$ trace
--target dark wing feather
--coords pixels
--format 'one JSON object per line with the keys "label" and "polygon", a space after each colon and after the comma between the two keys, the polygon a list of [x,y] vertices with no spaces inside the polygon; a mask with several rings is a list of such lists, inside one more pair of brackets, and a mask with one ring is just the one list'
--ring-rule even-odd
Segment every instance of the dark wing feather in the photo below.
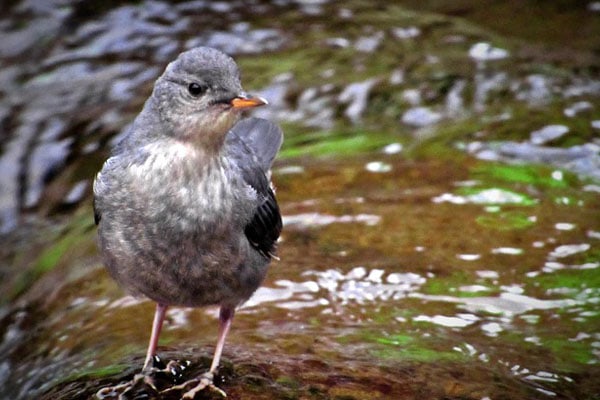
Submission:
{"label": "dark wing feather", "polygon": [[100,211],[98,209],[96,205],[96,200],[94,197],[93,202],[94,219],[95,225],[98,225],[100,223],[101,217]]}
{"label": "dark wing feather", "polygon": [[227,137],[227,146],[230,159],[235,160],[245,182],[257,192],[260,202],[252,218],[246,226],[244,232],[251,246],[267,259],[275,257],[276,244],[282,229],[282,221],[280,212],[274,192],[270,185],[267,175],[273,160],[281,144],[282,138],[281,130],[274,124],[266,120],[251,118],[239,122],[229,133]]}
{"label": "dark wing feather", "polygon": [[275,256],[276,244],[282,229],[282,221],[278,205],[273,190],[269,187],[267,195],[262,204],[257,209],[252,219],[245,227],[245,234],[250,244],[262,255],[267,258],[272,258]]}

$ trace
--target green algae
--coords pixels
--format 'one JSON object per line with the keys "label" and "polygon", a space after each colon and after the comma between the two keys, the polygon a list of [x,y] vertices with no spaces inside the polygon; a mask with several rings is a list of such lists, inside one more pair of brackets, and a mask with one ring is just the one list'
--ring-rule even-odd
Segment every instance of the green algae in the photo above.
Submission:
{"label": "green algae", "polygon": [[397,360],[427,363],[447,362],[468,361],[460,353],[451,351],[439,351],[434,349],[410,347],[410,348],[395,349],[393,348],[374,350],[373,349],[372,354],[383,359],[393,360]]}
{"label": "green algae", "polygon": [[509,165],[492,162],[488,163],[482,164],[476,166],[471,169],[472,178],[488,181],[496,181],[512,183],[527,184],[540,188],[565,188],[579,186],[579,181],[574,174],[565,171],[561,171],[559,180],[552,175],[556,170],[546,166],[524,165]]}
{"label": "green algae", "polygon": [[372,134],[361,134],[349,136],[338,136],[326,135],[330,137],[325,140],[317,139],[318,141],[300,145],[300,144],[284,146],[279,154],[282,159],[304,156],[311,156],[315,157],[328,156],[344,157],[358,154],[376,150],[390,143],[390,138],[382,135]]}
{"label": "green algae", "polygon": [[60,384],[73,381],[89,379],[99,379],[108,377],[119,374],[130,367],[129,365],[125,364],[116,364],[112,365],[108,365],[75,372],[61,379],[57,384]]}
{"label": "green algae", "polygon": [[588,341],[575,341],[568,338],[554,336],[550,336],[541,339],[541,345],[546,349],[550,350],[555,360],[557,370],[564,372],[573,372],[581,370],[583,366],[593,364],[597,359],[593,352],[593,348]]}
{"label": "green algae", "polygon": [[534,226],[536,223],[534,219],[532,219],[530,214],[516,210],[508,210],[492,213],[487,213],[476,217],[475,221],[480,225],[487,228],[501,231],[520,230]]}
{"label": "green algae", "polygon": [[47,244],[36,259],[24,267],[22,271],[19,271],[9,295],[9,299],[14,299],[26,291],[41,277],[64,263],[71,262],[66,258],[77,255],[92,254],[95,250],[95,245],[94,240],[95,232],[91,229],[93,226],[93,221],[90,216],[86,212],[75,214],[75,218],[60,230],[54,232],[50,231],[46,232],[47,237],[44,239]]}
{"label": "green algae", "polygon": [[560,270],[549,273],[542,274],[533,278],[529,279],[530,284],[534,284],[546,289],[557,289],[561,288],[574,289],[590,289],[597,293],[595,294],[600,294],[600,267],[594,267],[596,268],[582,269],[582,268],[567,270]]}
{"label": "green algae", "polygon": [[440,295],[449,294],[455,292],[459,286],[463,285],[468,282],[473,278],[471,274],[465,271],[457,270],[459,271],[453,271],[451,274],[428,279],[424,286],[421,289],[422,292],[434,295]]}

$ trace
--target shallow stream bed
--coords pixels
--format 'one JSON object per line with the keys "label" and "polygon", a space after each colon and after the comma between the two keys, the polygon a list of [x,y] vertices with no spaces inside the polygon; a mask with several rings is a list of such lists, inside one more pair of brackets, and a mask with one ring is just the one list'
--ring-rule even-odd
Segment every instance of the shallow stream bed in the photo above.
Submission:
{"label": "shallow stream bed", "polygon": [[[494,2],[460,2],[462,7],[436,7],[435,2],[392,4],[388,2],[255,2],[251,8],[239,2],[110,2],[97,9],[77,3],[45,8],[25,1],[4,7],[1,28],[6,39],[0,45],[0,127],[8,133],[0,138],[0,399],[90,399],[100,388],[130,379],[142,366],[154,305],[128,296],[107,275],[97,253],[90,195],[90,180],[143,102],[163,65],[185,48],[207,43],[232,53],[240,63],[246,88],[269,98],[271,106],[253,114],[280,122],[287,138],[273,172],[285,225],[278,252],[263,287],[237,312],[216,383],[234,399],[576,399],[600,399],[600,75],[598,69],[598,2],[564,1],[564,8],[545,6],[538,11],[547,23],[570,23],[563,36],[539,26],[511,30],[492,21],[482,8],[489,7],[508,22],[519,7],[501,7]],[[170,308],[158,351],[163,360],[177,359],[190,364],[175,380],[192,377],[207,370],[217,336],[217,309]],[[136,398],[159,398],[142,390]],[[209,391],[199,398],[220,398]]]}

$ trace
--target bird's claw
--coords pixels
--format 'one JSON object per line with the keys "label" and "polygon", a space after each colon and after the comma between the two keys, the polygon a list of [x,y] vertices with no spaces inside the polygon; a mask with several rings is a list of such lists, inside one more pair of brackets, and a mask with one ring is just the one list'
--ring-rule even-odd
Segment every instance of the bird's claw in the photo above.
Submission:
{"label": "bird's claw", "polygon": [[189,364],[189,361],[182,363],[178,361],[171,360],[166,365],[156,356],[151,366],[146,366],[141,373],[135,375],[132,380],[120,383],[116,385],[100,389],[96,394],[96,398],[100,400],[116,399],[121,400],[127,400],[137,390],[146,391],[150,391],[156,394],[161,392],[156,386],[162,387],[167,382],[175,382],[181,379],[183,372]]}
{"label": "bird's claw", "polygon": [[109,399],[116,399],[122,400],[127,399],[127,394],[139,387],[142,383],[146,385],[156,392],[158,391],[151,376],[144,374],[136,374],[132,380],[108,387],[103,388],[96,392],[96,398],[100,400]]}
{"label": "bird's claw", "polygon": [[213,390],[222,396],[227,397],[225,392],[221,389],[214,385],[214,374],[211,372],[206,372],[199,377],[185,382],[181,384],[172,387],[161,392],[162,393],[167,393],[173,391],[180,391],[187,390],[181,397],[182,400],[186,399],[193,400],[196,394],[201,391],[207,388]]}
{"label": "bird's claw", "polygon": [[135,375],[132,380],[108,387],[100,389],[96,394],[96,398],[100,400],[127,400],[131,398],[139,391],[146,392],[149,390],[160,397],[162,395],[179,395],[179,393],[183,393],[180,398],[183,400],[193,400],[198,392],[205,390],[212,390],[226,398],[226,393],[221,389],[214,385],[214,374],[210,371],[203,374],[197,378],[163,389],[170,382],[171,384],[183,381],[183,371],[190,365],[189,361],[183,362],[171,360],[165,365],[160,359],[156,358],[153,365],[145,367],[142,373]]}

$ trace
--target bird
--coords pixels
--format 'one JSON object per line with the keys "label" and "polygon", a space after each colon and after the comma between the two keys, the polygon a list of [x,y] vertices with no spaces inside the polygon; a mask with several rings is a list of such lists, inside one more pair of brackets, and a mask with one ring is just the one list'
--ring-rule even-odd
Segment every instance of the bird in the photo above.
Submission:
{"label": "bird", "polygon": [[198,47],[183,52],[169,64],[155,83],[152,92],[142,109],[96,175],[93,186],[93,204],[100,254],[110,276],[128,292],[137,296],[144,296],[156,303],[152,329],[142,373],[147,376],[151,370],[166,312],[169,306],[200,307],[219,305],[219,325],[217,342],[209,371],[194,381],[196,385],[183,396],[188,399],[207,386],[224,393],[214,386],[213,377],[218,368],[225,341],[237,307],[249,299],[261,284],[271,261],[276,258],[276,247],[282,228],[282,220],[271,178],[271,167],[283,141],[283,133],[275,123],[259,118],[242,118],[242,111],[267,104],[266,99],[246,93],[242,88],[238,66],[229,55],[211,47]]}

